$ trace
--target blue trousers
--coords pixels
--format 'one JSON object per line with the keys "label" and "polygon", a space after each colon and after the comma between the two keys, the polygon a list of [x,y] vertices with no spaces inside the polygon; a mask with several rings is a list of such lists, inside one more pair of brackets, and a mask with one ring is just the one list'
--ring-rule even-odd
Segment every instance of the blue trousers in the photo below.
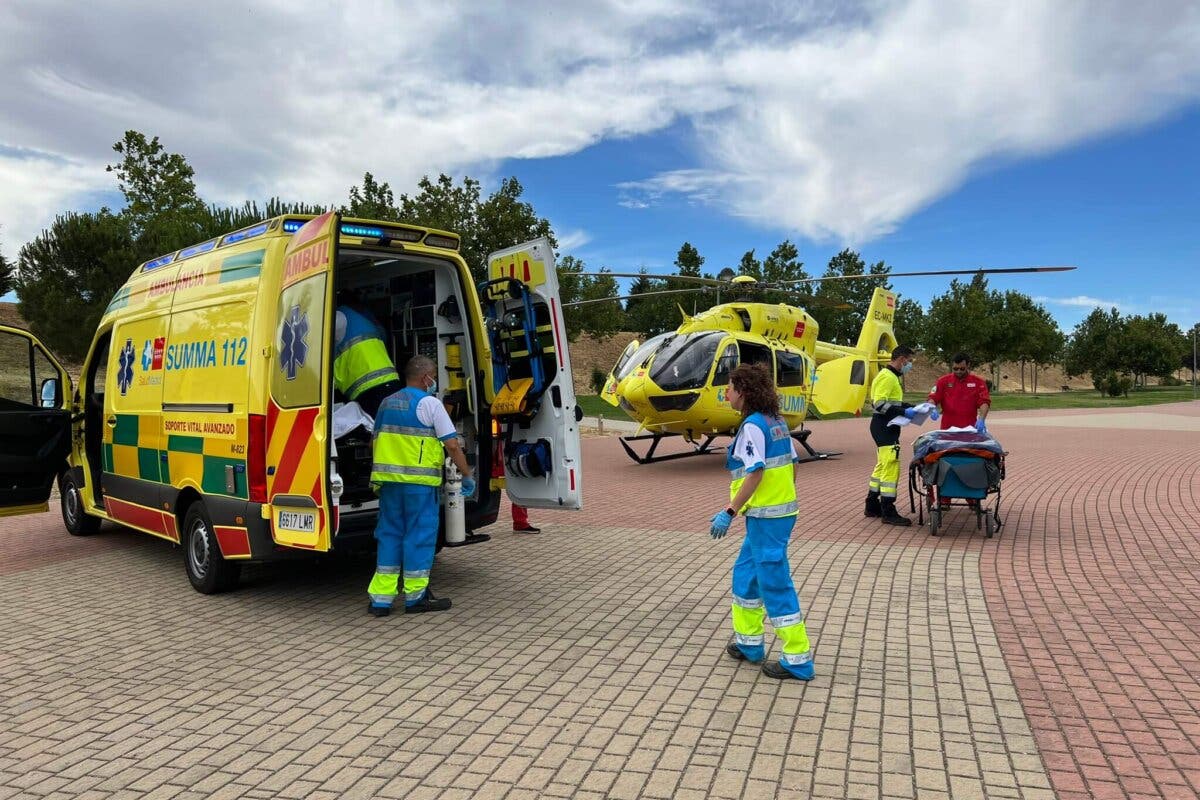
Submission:
{"label": "blue trousers", "polygon": [[380,506],[375,536],[377,543],[377,567],[368,590],[373,607],[391,607],[400,590],[399,581],[402,574],[405,605],[412,605],[422,600],[427,589],[434,559],[439,521],[438,487],[385,481],[379,489]]}
{"label": "blue trousers", "polygon": [[737,645],[750,661],[760,661],[765,657],[764,636],[764,617],[770,622],[782,644],[780,663],[786,669],[801,678],[812,679],[814,670],[806,629],[788,563],[787,548],[796,519],[795,515],[778,518],[746,517],[747,532],[732,574],[733,607],[732,620]]}

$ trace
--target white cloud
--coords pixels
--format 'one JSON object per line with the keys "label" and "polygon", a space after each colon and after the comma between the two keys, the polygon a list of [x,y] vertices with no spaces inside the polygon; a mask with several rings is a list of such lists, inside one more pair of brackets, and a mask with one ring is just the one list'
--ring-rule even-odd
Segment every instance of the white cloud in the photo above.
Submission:
{"label": "white cloud", "polygon": [[586,231],[582,229],[559,229],[556,234],[556,238],[561,252],[568,254],[575,250],[584,246],[592,240],[592,236]]}
{"label": "white cloud", "polygon": [[1076,295],[1065,297],[1058,297],[1036,296],[1032,299],[1036,302],[1047,305],[1090,308],[1101,307],[1105,309],[1116,308],[1123,311],[1129,307],[1125,304],[1115,301],[1102,299],[1086,295]]}
{"label": "white cloud", "polygon": [[[1134,6],[1109,0],[1003,4],[985,0],[836,3],[712,2],[708,9],[682,0],[483,4],[457,0],[428,4],[365,0],[341,5],[293,0],[219,0],[194,6],[121,1],[11,0],[0,12],[0,177],[0,219],[10,240],[41,228],[52,214],[114,184],[100,166],[114,159],[109,147],[128,127],[159,135],[169,150],[187,155],[205,198],[225,203],[273,196],[339,203],[367,169],[402,191],[425,173],[489,174],[502,159],[567,155],[600,141],[678,128],[693,132],[694,165],[661,171],[619,186],[621,204],[638,209],[679,195],[770,226],[857,244],[892,230],[907,216],[946,193],[988,161],[1046,153],[1098,135],[1152,121],[1200,97],[1200,5],[1180,0]],[[58,160],[21,157],[19,147],[51,154]]]}

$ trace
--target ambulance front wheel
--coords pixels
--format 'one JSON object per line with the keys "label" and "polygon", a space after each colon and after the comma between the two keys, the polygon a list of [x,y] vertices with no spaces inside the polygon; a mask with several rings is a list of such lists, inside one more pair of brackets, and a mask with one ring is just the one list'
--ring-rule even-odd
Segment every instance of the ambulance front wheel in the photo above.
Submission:
{"label": "ambulance front wheel", "polygon": [[61,511],[65,527],[70,534],[76,536],[82,536],[94,534],[100,529],[101,523],[100,519],[85,513],[82,494],[79,484],[71,471],[67,470],[59,476],[59,487]]}
{"label": "ambulance front wheel", "polygon": [[213,525],[202,501],[198,500],[189,507],[185,517],[182,541],[185,567],[190,582],[197,591],[206,594],[220,593],[235,588],[240,576],[240,564],[228,561],[221,555]]}

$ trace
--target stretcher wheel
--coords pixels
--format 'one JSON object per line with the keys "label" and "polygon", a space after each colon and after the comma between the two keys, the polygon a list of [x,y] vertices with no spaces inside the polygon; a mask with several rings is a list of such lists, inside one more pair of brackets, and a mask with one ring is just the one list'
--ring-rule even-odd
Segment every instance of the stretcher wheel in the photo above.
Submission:
{"label": "stretcher wheel", "polygon": [[984,515],[985,531],[986,538],[992,538],[995,531],[995,521],[993,516],[990,512]]}
{"label": "stretcher wheel", "polygon": [[931,507],[929,512],[930,514],[930,535],[935,536],[937,535],[941,522],[942,509],[939,507]]}

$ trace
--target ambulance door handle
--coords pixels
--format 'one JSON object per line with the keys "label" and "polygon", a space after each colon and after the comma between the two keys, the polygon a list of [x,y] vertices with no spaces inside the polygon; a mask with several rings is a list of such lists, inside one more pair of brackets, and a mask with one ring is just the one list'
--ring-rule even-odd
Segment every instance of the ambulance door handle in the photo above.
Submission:
{"label": "ambulance door handle", "polygon": [[106,424],[110,427],[115,427],[117,420],[116,416],[109,416],[106,420]]}

